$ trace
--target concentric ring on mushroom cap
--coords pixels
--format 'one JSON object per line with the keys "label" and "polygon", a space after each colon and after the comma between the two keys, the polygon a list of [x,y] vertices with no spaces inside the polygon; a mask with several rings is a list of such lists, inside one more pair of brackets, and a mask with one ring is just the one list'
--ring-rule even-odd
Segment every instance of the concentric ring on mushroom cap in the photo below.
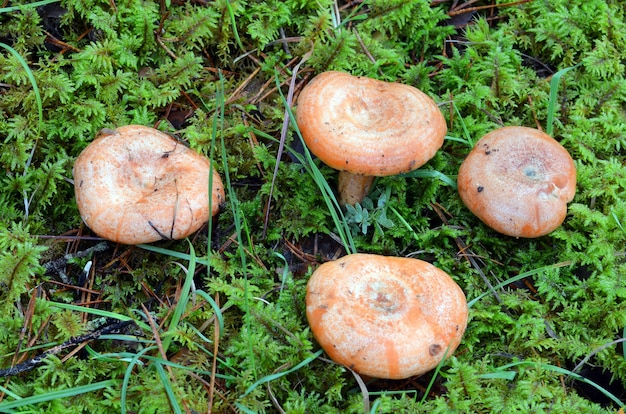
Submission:
{"label": "concentric ring on mushroom cap", "polygon": [[367,254],[352,254],[331,262],[325,263],[318,267],[307,284],[306,303],[307,317],[315,338],[333,360],[365,375],[378,378],[399,379],[422,374],[436,367],[444,356],[449,356],[459,345],[467,324],[468,308],[465,296],[461,289],[445,272],[426,262],[410,258],[390,257]]}
{"label": "concentric ring on mushroom cap", "polygon": [[503,234],[516,237],[537,237],[550,233],[562,223],[567,213],[567,203],[573,199],[576,189],[576,171],[574,162],[565,148],[550,136],[534,128],[511,126],[496,129],[480,139],[460,167],[458,175],[458,190],[461,198],[468,208],[488,226]]}
{"label": "concentric ring on mushroom cap", "polygon": [[296,115],[298,126],[309,149],[326,164],[335,169],[363,175],[380,176],[394,175],[414,170],[430,160],[442,145],[447,129],[444,117],[434,101],[427,95],[412,86],[355,76],[342,72],[330,71],[316,76],[299,95]]}
{"label": "concentric ring on mushroom cap", "polygon": [[212,211],[209,215],[209,176],[211,169],[209,160],[166,134],[152,128],[137,125],[121,126],[114,130],[106,129],[101,131],[94,141],[83,150],[75,162],[73,170],[76,200],[81,217],[89,228],[101,237],[120,243],[129,244],[147,243],[163,239],[181,239],[196,231],[214,214],[218,211],[225,198],[222,182],[215,170],[212,175]]}

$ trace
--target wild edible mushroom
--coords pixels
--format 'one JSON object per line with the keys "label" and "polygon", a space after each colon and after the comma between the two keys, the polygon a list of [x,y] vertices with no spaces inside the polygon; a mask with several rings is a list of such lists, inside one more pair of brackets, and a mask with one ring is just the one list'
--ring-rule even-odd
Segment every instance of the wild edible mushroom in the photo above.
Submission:
{"label": "wild edible mushroom", "polygon": [[[163,239],[181,239],[198,230],[210,217],[218,212],[225,199],[224,189],[218,173],[213,169],[212,175],[209,160],[166,134],[155,129],[137,125],[121,126],[114,130],[104,129],[81,153],[75,162],[73,172],[77,205],[81,216],[88,227],[101,237],[124,244],[148,243]],[[208,194],[210,176],[212,181],[212,196]]]}
{"label": "wild edible mushroom", "polygon": [[360,373],[375,378],[400,379],[422,374],[436,367],[443,358],[450,355],[458,347],[466,327],[468,318],[468,307],[464,293],[448,274],[427,262],[412,258],[390,257],[368,254],[350,254],[332,262],[327,262],[319,266],[308,281],[306,297],[306,313],[313,335],[331,359]]}
{"label": "wild edible mushroom", "polygon": [[409,172],[421,166],[431,159],[442,145],[447,129],[445,119],[433,100],[418,89],[408,85],[382,81],[335,71],[320,73],[303,89],[298,98],[296,119],[303,138],[311,152],[332,168],[339,170],[339,183],[340,203],[353,205],[361,201],[367,194],[375,176],[386,176]]}
{"label": "wild edible mushroom", "polygon": [[458,175],[458,188],[461,199],[469,209],[488,226],[503,234],[516,237],[532,238],[546,235],[561,225],[566,215],[568,202],[573,199],[576,189],[576,171],[574,163],[568,151],[559,143],[548,135],[536,129],[516,126],[510,126],[497,129],[487,134],[478,141],[460,167]]}

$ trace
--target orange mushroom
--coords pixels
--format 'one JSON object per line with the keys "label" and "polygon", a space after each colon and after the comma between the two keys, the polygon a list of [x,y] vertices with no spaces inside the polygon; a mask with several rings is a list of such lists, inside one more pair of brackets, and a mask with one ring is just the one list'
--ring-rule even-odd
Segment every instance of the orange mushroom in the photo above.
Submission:
{"label": "orange mushroom", "polygon": [[306,297],[306,313],[313,335],[331,359],[364,375],[377,378],[400,379],[422,374],[436,367],[445,356],[449,356],[458,346],[466,328],[468,317],[468,307],[464,293],[448,274],[427,262],[411,258],[390,257],[368,254],[351,254],[332,262],[328,262],[319,266],[308,281]]}
{"label": "orange mushroom", "polygon": [[298,98],[296,119],[303,138],[311,152],[332,168],[339,170],[339,183],[340,203],[353,205],[361,201],[367,194],[375,176],[386,176],[409,172],[421,166],[433,157],[442,145],[447,129],[445,119],[436,104],[430,97],[414,87],[398,83],[392,83],[330,70],[317,76],[302,90]]}
{"label": "orange mushroom", "polygon": [[576,170],[573,160],[565,148],[550,136],[536,129],[516,126],[510,126],[494,130],[480,139],[461,165],[458,175],[458,188],[461,199],[470,210],[488,226],[503,234],[516,237],[532,238],[542,236],[551,232],[563,223],[567,210],[567,203],[573,199],[576,189]]}
{"label": "orange mushroom", "polygon": [[[218,212],[225,199],[224,188],[218,174],[214,169],[212,174],[209,160],[164,133],[152,128],[137,125],[121,126],[114,130],[104,129],[81,153],[75,162],[73,172],[77,205],[81,216],[88,227],[101,237],[120,243],[131,244],[147,243],[163,239],[181,239],[198,230],[210,217]],[[208,194],[210,176],[212,181],[212,196]],[[209,213],[209,199],[213,208]]]}

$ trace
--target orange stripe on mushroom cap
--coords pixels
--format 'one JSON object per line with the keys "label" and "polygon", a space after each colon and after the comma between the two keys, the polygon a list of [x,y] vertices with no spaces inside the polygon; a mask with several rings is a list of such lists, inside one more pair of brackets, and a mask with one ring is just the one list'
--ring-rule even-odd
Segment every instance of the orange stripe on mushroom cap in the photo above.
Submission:
{"label": "orange stripe on mushroom cap", "polygon": [[367,254],[352,254],[331,262],[325,263],[318,267],[308,282],[306,297],[306,312],[311,329],[317,341],[333,360],[362,374],[379,378],[399,379],[422,374],[436,367],[447,352],[448,357],[458,346],[467,325],[468,309],[465,296],[460,288],[449,275],[429,263],[417,259],[392,257]]}

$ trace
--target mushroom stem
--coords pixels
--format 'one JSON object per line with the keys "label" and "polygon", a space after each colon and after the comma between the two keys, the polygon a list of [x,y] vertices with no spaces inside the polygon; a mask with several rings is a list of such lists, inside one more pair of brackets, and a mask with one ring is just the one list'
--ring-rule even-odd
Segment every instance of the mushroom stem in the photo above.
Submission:
{"label": "mushroom stem", "polygon": [[373,176],[352,174],[346,171],[340,171],[338,178],[339,201],[340,205],[354,205],[361,202],[369,192],[371,186],[375,177]]}

